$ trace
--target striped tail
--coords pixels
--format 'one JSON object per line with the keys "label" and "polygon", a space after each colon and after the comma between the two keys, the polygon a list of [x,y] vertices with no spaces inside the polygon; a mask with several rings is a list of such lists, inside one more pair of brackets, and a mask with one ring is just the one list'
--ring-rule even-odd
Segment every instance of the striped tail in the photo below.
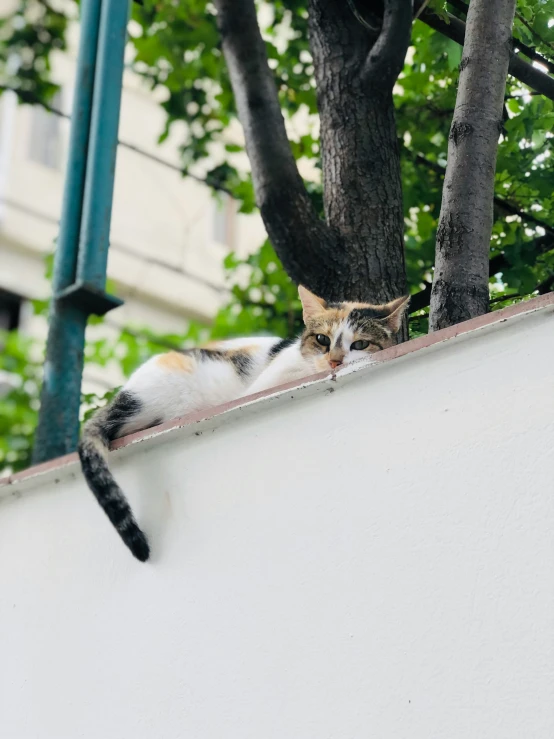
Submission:
{"label": "striped tail", "polygon": [[128,548],[137,559],[143,562],[148,561],[150,550],[146,537],[139,527],[123,492],[114,479],[107,464],[107,455],[110,441],[116,438],[120,429],[140,410],[141,404],[137,397],[125,390],[118,394],[111,404],[102,409],[85,425],[78,449],[82,470],[87,483],[102,508]]}

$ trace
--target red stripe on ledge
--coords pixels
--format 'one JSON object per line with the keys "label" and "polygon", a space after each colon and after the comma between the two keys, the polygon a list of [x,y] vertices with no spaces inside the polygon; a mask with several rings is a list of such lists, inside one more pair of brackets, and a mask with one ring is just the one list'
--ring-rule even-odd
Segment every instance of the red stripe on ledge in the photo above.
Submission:
{"label": "red stripe on ledge", "polygon": [[[513,317],[534,312],[549,306],[554,306],[554,292],[495,311],[404,343],[376,353],[374,357],[380,362],[385,362],[423,349],[463,334],[497,323],[504,322]],[[327,371],[283,385],[201,411],[192,413],[158,426],[117,439],[111,446],[112,449],[117,449],[128,445],[140,439],[174,428],[190,425],[215,416],[251,401],[273,395],[277,392],[300,387],[306,383],[324,379],[331,375]],[[77,453],[72,453],[31,467],[21,472],[0,479],[0,486],[8,485],[56,468],[61,468],[77,461]]]}

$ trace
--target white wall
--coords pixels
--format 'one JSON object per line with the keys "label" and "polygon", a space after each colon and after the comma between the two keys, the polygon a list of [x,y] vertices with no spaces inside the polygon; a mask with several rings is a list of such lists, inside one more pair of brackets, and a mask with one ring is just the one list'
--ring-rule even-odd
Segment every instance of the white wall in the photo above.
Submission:
{"label": "white wall", "polygon": [[554,382],[553,305],[340,379],[324,381],[135,443],[113,453],[113,467],[151,539],[154,557],[147,566],[134,561],[118,540],[72,464],[6,487],[0,511],[0,696],[2,735],[11,739],[153,739],[323,739],[551,739],[554,735]]}

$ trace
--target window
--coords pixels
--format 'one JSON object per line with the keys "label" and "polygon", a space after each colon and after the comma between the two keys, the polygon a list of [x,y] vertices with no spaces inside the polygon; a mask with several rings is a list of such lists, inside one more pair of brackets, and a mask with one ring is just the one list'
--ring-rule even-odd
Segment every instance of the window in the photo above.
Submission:
{"label": "window", "polygon": [[19,325],[22,300],[21,297],[0,288],[0,330],[11,330],[16,329]]}
{"label": "window", "polygon": [[226,246],[231,250],[234,246],[236,207],[235,201],[226,193],[220,196],[220,200],[214,203],[213,232],[212,236],[214,241],[218,243]]}
{"label": "window", "polygon": [[[30,159],[49,168],[58,169],[61,163],[61,120],[59,116],[49,112],[37,104],[32,110],[29,153]],[[52,107],[59,110],[62,106],[62,95],[58,91],[51,102]]]}

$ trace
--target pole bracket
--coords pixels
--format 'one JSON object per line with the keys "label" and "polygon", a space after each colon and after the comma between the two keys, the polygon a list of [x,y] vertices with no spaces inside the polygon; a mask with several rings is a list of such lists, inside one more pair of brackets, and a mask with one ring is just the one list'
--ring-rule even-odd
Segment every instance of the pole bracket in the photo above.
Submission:
{"label": "pole bracket", "polygon": [[122,305],[124,301],[90,284],[78,280],[78,281],[59,292],[55,296],[56,300],[79,309],[88,315],[92,314],[100,316],[105,314],[109,311]]}

